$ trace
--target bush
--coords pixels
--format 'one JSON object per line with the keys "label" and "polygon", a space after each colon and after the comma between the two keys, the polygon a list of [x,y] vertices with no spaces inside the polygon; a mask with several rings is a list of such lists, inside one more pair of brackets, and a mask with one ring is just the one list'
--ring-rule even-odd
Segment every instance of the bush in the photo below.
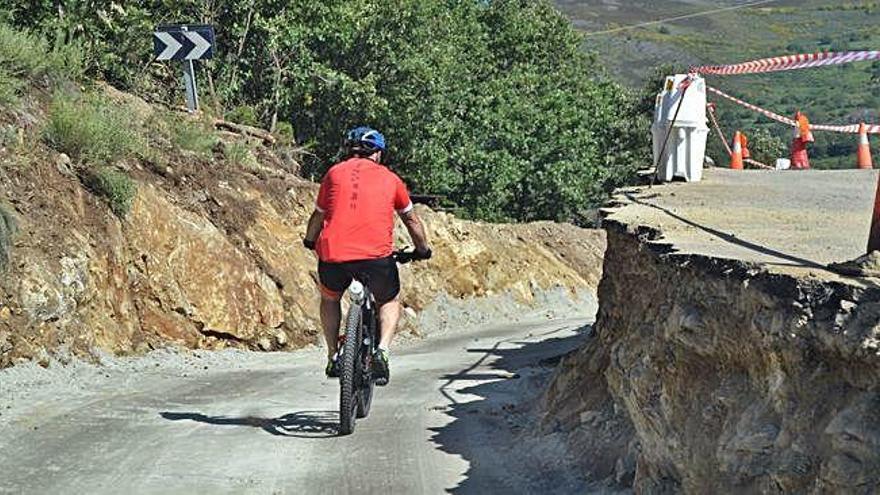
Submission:
{"label": "bush", "polygon": [[749,148],[754,159],[769,165],[773,166],[777,158],[788,157],[788,150],[785,142],[779,137],[773,134],[765,128],[758,128],[748,134]]}
{"label": "bush", "polygon": [[106,199],[112,211],[118,216],[122,218],[129,212],[137,191],[137,187],[134,181],[125,173],[114,169],[110,167],[101,167],[94,171],[89,171],[86,176],[86,184],[92,191]]}
{"label": "bush", "polygon": [[143,150],[144,144],[138,132],[137,119],[125,106],[113,103],[98,94],[74,95],[64,92],[57,92],[53,98],[49,110],[48,122],[44,131],[44,138],[48,144],[57,150],[66,153],[75,161],[92,164],[102,164],[137,155]]}
{"label": "bush", "polygon": [[285,145],[291,145],[295,144],[295,137],[293,126],[288,122],[278,122],[275,129],[273,133],[278,140],[280,144]]}
{"label": "bush", "polygon": [[24,86],[24,83],[19,79],[13,76],[7,69],[0,67],[0,105],[4,106],[11,105],[18,101],[20,93]]}
{"label": "bush", "polygon": [[83,69],[82,52],[78,45],[61,43],[51,45],[41,37],[17,30],[0,21],[0,105],[8,106],[16,103],[27,83],[48,83],[54,86],[64,81],[75,80],[82,76]]}
{"label": "bush", "polygon": [[245,105],[241,105],[226,114],[226,119],[232,122],[253,126],[259,126],[259,121],[256,112],[253,107]]}
{"label": "bush", "polygon": [[0,67],[4,68],[8,74],[14,77],[36,81],[42,78],[48,78],[50,82],[59,82],[67,80],[77,80],[82,76],[84,69],[83,49],[76,43],[66,42],[58,38],[54,44],[47,41],[45,36],[41,36],[24,31],[19,31],[4,23],[0,23]]}
{"label": "bush", "polygon": [[240,142],[235,142],[224,146],[224,154],[228,163],[234,166],[249,170],[253,170],[259,167],[259,164],[251,149],[246,143]]}
{"label": "bush", "polygon": [[193,152],[205,158],[210,158],[217,143],[217,138],[213,131],[206,122],[199,120],[195,121],[186,117],[172,115],[170,121],[170,139],[174,146],[180,149]]}

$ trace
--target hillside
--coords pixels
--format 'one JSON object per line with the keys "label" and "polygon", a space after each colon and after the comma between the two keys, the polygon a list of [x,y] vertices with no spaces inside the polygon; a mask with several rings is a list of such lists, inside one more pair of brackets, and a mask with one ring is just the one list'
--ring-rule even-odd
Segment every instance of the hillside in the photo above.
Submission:
{"label": "hillside", "polygon": [[[880,44],[880,28],[876,21],[880,11],[879,2],[828,2],[816,0],[807,0],[799,2],[784,1],[605,34],[587,35],[586,49],[595,50],[621,82],[637,87],[658,65],[671,64],[681,71],[694,64],[725,64],[772,56],[828,50],[835,51],[877,49]],[[753,103],[783,114],[792,114],[798,109],[806,111],[814,123],[850,123],[860,121],[880,122],[880,94],[877,90],[880,79],[880,64],[862,63],[845,66],[768,75],[711,78],[709,83]],[[668,0],[629,2],[610,2],[602,0],[556,1],[559,8],[569,16],[581,32],[594,33],[645,22],[743,4],[748,2],[716,2]],[[832,168],[852,168],[856,140],[851,136],[820,134],[813,149],[814,165]],[[722,127],[729,133],[738,128],[748,131],[767,129],[788,141],[788,130],[752,112],[721,100],[719,110]],[[720,150],[714,137],[712,152],[718,155]]]}
{"label": "hillside", "polygon": [[[0,208],[0,368],[31,357],[45,361],[52,352],[90,357],[104,353],[132,354],[168,346],[209,349],[232,347],[260,350],[287,350],[319,342],[315,255],[300,244],[318,187],[299,173],[306,150],[285,136],[202,113],[193,115],[169,106],[154,104],[83,75],[82,53],[74,44],[54,47],[37,37],[0,26]],[[530,303],[546,289],[561,287],[573,293],[597,286],[604,234],[553,223],[511,225],[474,223],[419,206],[436,254],[430,262],[405,268],[403,277],[408,331],[420,333],[420,311],[431,307],[436,329],[454,324],[454,306],[473,297],[495,296],[495,308],[487,317],[515,312],[510,303]],[[399,247],[407,245],[399,230]]]}

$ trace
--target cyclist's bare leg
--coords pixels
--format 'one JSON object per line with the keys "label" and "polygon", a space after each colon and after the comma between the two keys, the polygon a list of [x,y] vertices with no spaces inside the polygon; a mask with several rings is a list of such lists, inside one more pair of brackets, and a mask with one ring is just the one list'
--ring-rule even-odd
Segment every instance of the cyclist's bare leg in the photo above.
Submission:
{"label": "cyclist's bare leg", "polygon": [[341,306],[339,298],[331,298],[330,296],[322,294],[320,308],[320,313],[322,326],[329,357],[331,358],[336,354],[341,318]]}
{"label": "cyclist's bare leg", "polygon": [[398,297],[380,306],[379,311],[381,334],[379,347],[388,350],[395,334],[401,313],[401,304]]}

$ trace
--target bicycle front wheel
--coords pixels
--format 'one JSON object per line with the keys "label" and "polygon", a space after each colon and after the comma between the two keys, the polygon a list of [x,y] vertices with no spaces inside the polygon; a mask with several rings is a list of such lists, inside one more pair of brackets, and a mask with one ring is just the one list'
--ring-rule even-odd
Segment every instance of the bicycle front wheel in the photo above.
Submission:
{"label": "bicycle front wheel", "polygon": [[346,336],[341,358],[340,389],[340,435],[348,435],[354,431],[358,406],[360,366],[361,359],[360,354],[360,343],[362,339],[361,324],[361,308],[353,303],[349,309],[346,321]]}
{"label": "bicycle front wheel", "polygon": [[370,345],[363,345],[359,362],[360,370],[361,368],[360,387],[357,409],[357,418],[364,418],[369,414],[374,390],[374,383],[372,375],[372,361],[374,358],[372,351],[376,344],[377,332],[378,324],[375,317],[375,311],[366,311],[362,313],[362,318],[366,315],[366,321],[362,321],[361,329],[366,330],[366,336],[370,341]]}

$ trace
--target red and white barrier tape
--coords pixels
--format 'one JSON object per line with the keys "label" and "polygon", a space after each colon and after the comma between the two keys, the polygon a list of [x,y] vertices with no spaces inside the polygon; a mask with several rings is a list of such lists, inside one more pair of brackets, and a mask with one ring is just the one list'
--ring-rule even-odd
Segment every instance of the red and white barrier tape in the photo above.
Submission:
{"label": "red and white barrier tape", "polygon": [[716,117],[714,109],[714,104],[709,104],[707,110],[714,128],[721,141],[724,146],[727,153],[730,156],[733,152],[725,136],[721,130]]}
{"label": "red and white barrier tape", "polygon": [[770,170],[775,170],[775,167],[772,167],[756,160],[749,158],[744,158],[742,162],[750,164],[759,168]]}
{"label": "red and white barrier tape", "polygon": [[[708,91],[761,114],[771,119],[790,126],[794,127],[798,125],[795,120],[778,114],[741,100],[715,88],[707,86]],[[825,131],[858,134],[860,124],[844,125],[828,125],[810,124],[810,130]],[[866,125],[866,132],[869,134],[880,134],[880,125]]]}
{"label": "red and white barrier tape", "polygon": [[728,75],[751,74],[774,72],[809,68],[844,64],[862,61],[880,60],[880,51],[855,51],[851,52],[823,52],[808,54],[790,55],[763,59],[736,64],[695,67],[691,68],[691,72],[706,75]]}
{"label": "red and white barrier tape", "polygon": [[[713,106],[715,106],[710,104],[707,109],[709,115],[714,128],[726,150],[728,155],[732,155],[733,152],[725,136],[721,130],[717,120]],[[749,158],[743,158],[744,162],[755,166],[759,168],[775,170],[775,167],[772,167],[753,159]]]}

